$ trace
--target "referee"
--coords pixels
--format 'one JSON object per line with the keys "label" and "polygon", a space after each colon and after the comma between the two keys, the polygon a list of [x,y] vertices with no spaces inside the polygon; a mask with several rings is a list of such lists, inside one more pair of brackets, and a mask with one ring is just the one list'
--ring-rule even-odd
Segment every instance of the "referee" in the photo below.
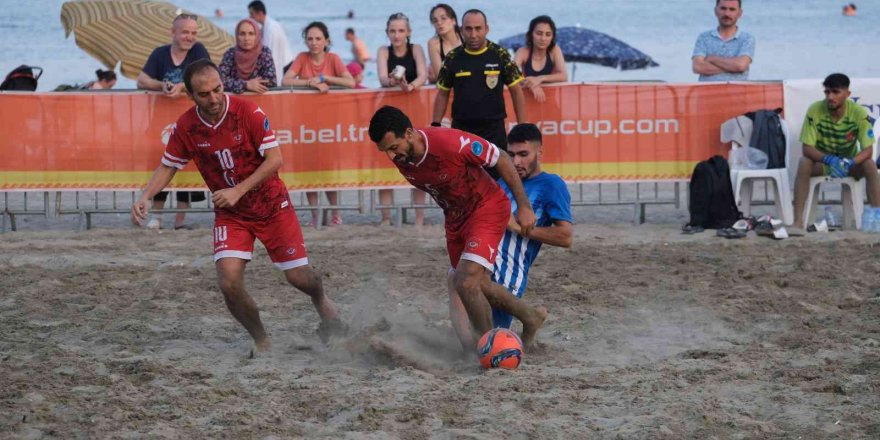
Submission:
{"label": "referee", "polygon": [[518,123],[525,123],[525,99],[519,83],[523,80],[523,76],[506,49],[486,39],[489,29],[485,14],[476,8],[463,13],[461,30],[465,44],[449,51],[438,75],[438,92],[434,105],[432,126],[439,126],[446,111],[450,90],[455,91],[452,106],[452,127],[481,136],[503,150],[507,151],[506,111],[502,87],[506,84],[510,92]]}

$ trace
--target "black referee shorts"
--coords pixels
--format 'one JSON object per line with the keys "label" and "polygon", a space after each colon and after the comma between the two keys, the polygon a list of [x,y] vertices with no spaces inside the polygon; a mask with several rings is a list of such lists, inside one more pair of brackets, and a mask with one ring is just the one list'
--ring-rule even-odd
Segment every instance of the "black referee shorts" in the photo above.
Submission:
{"label": "black referee shorts", "polygon": [[[451,126],[453,128],[468,132],[482,137],[506,153],[508,146],[507,138],[506,123],[504,119],[482,120],[470,120],[466,121],[453,119]],[[494,168],[485,168],[491,177],[496,180],[500,179],[500,175]]]}

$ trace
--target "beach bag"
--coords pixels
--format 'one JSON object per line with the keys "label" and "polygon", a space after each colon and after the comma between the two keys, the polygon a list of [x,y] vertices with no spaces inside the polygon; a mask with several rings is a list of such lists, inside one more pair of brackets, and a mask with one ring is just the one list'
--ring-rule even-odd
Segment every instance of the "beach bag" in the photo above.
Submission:
{"label": "beach bag", "polygon": [[722,156],[716,155],[709,159],[698,163],[695,167],[691,177],[689,192],[689,205],[690,219],[689,226],[698,226],[709,229],[716,229],[729,228],[742,217],[735,203],[728,164]]}
{"label": "beach bag", "polygon": [[[37,87],[39,77],[42,75],[42,68],[33,66],[21,65],[10,72],[0,86],[0,90],[7,91],[35,91]],[[40,71],[38,73],[34,73],[35,69]]]}
{"label": "beach bag", "polygon": [[772,169],[785,168],[786,141],[781,124],[779,115],[782,111],[782,107],[774,110],[760,110],[747,113],[744,115],[753,121],[753,129],[751,137],[749,141],[749,146],[759,150],[767,155],[767,164],[765,168]]}

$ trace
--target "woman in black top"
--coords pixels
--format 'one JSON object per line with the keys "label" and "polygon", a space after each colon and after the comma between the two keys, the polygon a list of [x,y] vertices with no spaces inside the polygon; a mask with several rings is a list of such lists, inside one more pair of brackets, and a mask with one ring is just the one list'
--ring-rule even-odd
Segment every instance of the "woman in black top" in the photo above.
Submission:
{"label": "woman in black top", "polygon": [[523,87],[531,91],[537,101],[543,102],[546,98],[540,84],[558,82],[566,82],[568,78],[562,51],[556,44],[556,25],[549,16],[543,15],[535,18],[530,22],[529,29],[526,35],[526,46],[517,50],[513,61],[520,67],[525,77],[522,83]]}
{"label": "woman in black top", "polygon": [[[395,13],[389,17],[386,26],[386,34],[391,44],[378,50],[377,59],[377,69],[379,80],[383,87],[398,87],[405,92],[410,92],[417,89],[426,83],[427,73],[424,50],[417,44],[410,43],[411,29],[408,18],[402,13]],[[379,190],[380,205],[389,205],[393,204],[393,189]],[[414,203],[418,205],[426,204],[426,194],[418,190],[413,190],[412,197]],[[391,210],[386,208],[381,210],[382,216],[381,225],[391,225]],[[424,222],[424,209],[418,208],[416,212],[415,225],[420,227]],[[395,74],[395,68],[405,68],[403,76],[399,77]]]}
{"label": "woman in black top", "polygon": [[[420,45],[410,43],[411,28],[408,18],[402,13],[395,13],[389,17],[386,27],[386,33],[391,44],[379,48],[377,56],[377,69],[379,80],[383,87],[397,87],[406,92],[413,91],[426,83],[427,75],[424,51]],[[395,70],[401,68],[405,69],[402,77],[395,76]]]}
{"label": "woman in black top", "polygon": [[462,41],[460,35],[460,30],[456,14],[452,7],[444,3],[440,3],[432,8],[429,15],[431,23],[435,30],[436,34],[427,43],[428,56],[430,63],[428,70],[428,78],[431,83],[436,82],[438,74],[447,53],[457,47],[462,46]]}

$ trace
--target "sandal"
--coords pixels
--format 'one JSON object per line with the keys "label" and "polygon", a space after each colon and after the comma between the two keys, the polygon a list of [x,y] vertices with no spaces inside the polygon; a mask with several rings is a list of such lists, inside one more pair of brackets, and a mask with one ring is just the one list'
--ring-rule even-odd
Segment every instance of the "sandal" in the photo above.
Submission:
{"label": "sandal", "polygon": [[343,224],[342,218],[337,215],[335,216],[333,216],[330,223],[331,226],[339,226]]}
{"label": "sandal", "polygon": [[723,228],[717,230],[716,234],[717,236],[729,239],[736,239],[743,238],[747,235],[745,231],[741,231],[733,228]]}
{"label": "sandal", "polygon": [[697,225],[693,225],[687,224],[682,227],[682,234],[686,234],[690,235],[691,234],[700,233],[704,231],[704,227]]}

